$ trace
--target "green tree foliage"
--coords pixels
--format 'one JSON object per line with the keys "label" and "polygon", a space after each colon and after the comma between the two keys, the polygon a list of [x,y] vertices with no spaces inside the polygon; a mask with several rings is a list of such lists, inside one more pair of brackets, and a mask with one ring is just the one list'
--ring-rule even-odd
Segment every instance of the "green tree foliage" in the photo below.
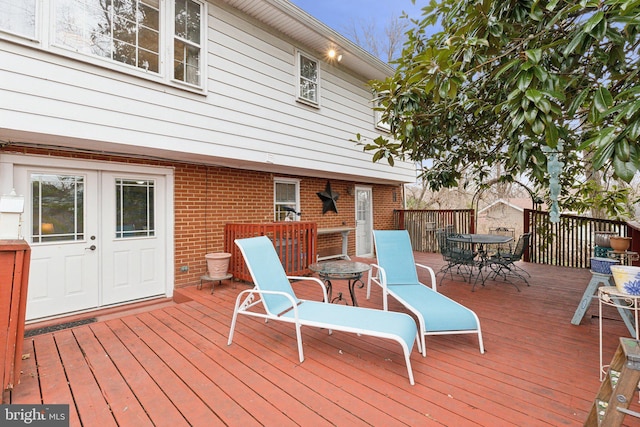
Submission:
{"label": "green tree foliage", "polygon": [[[600,185],[582,185],[586,181],[599,182],[606,176],[622,182],[630,182],[640,166],[640,53],[639,48],[640,0],[571,1],[551,0],[432,0],[408,32],[402,55],[395,63],[396,73],[386,80],[371,82],[383,115],[391,129],[391,137],[359,142],[374,153],[374,160],[401,158],[426,164],[422,175],[433,190],[456,186],[464,176],[472,176],[479,183],[487,180],[495,168],[502,171],[501,179],[507,181],[522,175],[535,185],[545,188],[550,184],[547,163],[549,153],[557,153],[564,166],[559,178],[566,204],[576,202],[575,191],[590,192],[602,192]],[[439,33],[429,35],[435,23],[443,28]],[[600,197],[604,204],[612,198]],[[607,189],[615,192],[620,186]]]}

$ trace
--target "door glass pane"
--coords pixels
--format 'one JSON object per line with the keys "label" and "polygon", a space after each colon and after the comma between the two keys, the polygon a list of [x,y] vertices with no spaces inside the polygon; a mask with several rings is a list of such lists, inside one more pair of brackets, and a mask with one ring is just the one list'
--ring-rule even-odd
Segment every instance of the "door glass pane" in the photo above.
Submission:
{"label": "door glass pane", "polygon": [[152,180],[136,180],[116,179],[116,238],[149,237],[155,235],[155,217],[154,213],[155,207],[154,199],[155,195],[155,182]]}
{"label": "door glass pane", "polygon": [[85,181],[83,176],[69,175],[39,174],[31,174],[31,181],[32,192],[31,196],[32,206],[31,218],[32,228],[32,243],[42,243],[56,241],[75,241],[84,239],[84,201]]}
{"label": "door glass pane", "polygon": [[369,199],[369,192],[365,191],[358,191],[357,196],[357,221],[368,221],[369,205],[370,204]]}

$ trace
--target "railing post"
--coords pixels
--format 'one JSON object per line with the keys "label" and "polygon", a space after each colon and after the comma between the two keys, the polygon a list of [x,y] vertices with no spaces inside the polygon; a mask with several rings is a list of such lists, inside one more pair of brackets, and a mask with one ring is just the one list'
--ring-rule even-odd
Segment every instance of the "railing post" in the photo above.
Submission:
{"label": "railing post", "polygon": [[[631,244],[630,251],[640,253],[640,223],[633,221],[626,223],[626,235],[631,238]],[[640,261],[633,261],[633,266],[640,266]]]}
{"label": "railing post", "polygon": [[472,234],[475,234],[476,226],[476,216],[475,209],[471,209],[470,218],[470,226],[469,226],[471,235]]}
{"label": "railing post", "polygon": [[405,229],[405,211],[403,210],[394,210],[394,211],[398,216],[398,229],[402,230]]}
{"label": "railing post", "polygon": [[[523,221],[524,221],[523,226],[523,233],[527,233],[531,231],[530,224],[531,214],[531,210],[527,209],[524,210]],[[530,261],[530,255],[528,247],[523,254],[523,261],[528,262]],[[535,244],[535,235],[532,233],[529,247],[533,248]]]}

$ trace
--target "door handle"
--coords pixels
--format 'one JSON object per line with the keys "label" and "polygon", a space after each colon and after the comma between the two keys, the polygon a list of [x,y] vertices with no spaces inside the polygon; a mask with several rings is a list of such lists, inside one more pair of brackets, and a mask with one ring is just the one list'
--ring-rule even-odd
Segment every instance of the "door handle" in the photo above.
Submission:
{"label": "door handle", "polygon": [[89,249],[93,251],[95,251],[97,247],[95,246],[97,245],[92,245],[89,247],[84,249]]}

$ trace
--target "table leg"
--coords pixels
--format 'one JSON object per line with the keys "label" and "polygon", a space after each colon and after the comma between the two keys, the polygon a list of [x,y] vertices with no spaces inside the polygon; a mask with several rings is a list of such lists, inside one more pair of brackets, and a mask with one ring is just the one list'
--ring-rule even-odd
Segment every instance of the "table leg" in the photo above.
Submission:
{"label": "table leg", "polygon": [[328,299],[327,302],[332,302],[332,285],[331,281],[327,278],[324,278],[324,280],[326,287],[327,291],[327,295]]}
{"label": "table leg", "polygon": [[355,290],[356,284],[360,283],[359,284],[358,288],[362,288],[364,287],[364,283],[362,280],[362,276],[359,276],[359,277],[349,280],[348,285],[349,283],[349,289],[352,301],[352,305],[354,306],[358,306],[357,299],[356,300]]}

